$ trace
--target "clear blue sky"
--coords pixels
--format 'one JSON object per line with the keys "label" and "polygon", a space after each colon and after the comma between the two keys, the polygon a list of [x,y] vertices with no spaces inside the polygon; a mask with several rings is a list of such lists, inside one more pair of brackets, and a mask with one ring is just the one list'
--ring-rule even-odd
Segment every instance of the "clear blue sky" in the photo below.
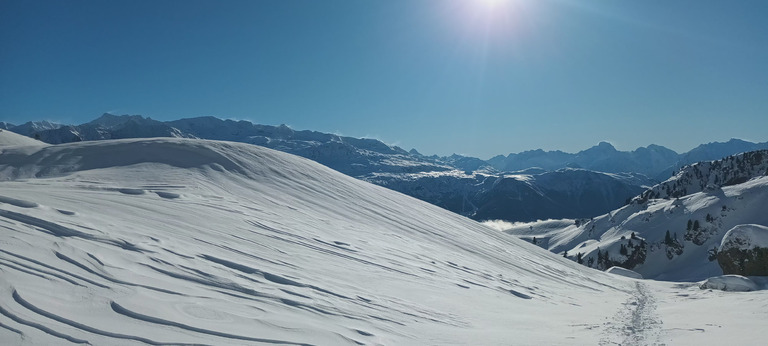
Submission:
{"label": "clear blue sky", "polygon": [[0,120],[15,123],[44,119],[76,124],[92,120],[105,112],[145,115],[160,120],[208,115],[355,136],[372,137],[429,154],[463,153],[483,158],[535,148],[579,151],[604,139],[625,150],[656,143],[683,152],[701,143],[738,138],[756,141],[768,141],[768,0],[683,0],[603,1],[585,0],[370,0],[128,1],[1,1],[0,6]]}

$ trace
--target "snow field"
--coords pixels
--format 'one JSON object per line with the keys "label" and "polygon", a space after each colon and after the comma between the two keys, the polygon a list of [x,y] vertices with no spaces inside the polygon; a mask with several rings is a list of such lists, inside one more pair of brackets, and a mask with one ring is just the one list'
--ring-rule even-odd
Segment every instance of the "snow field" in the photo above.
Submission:
{"label": "snow field", "polygon": [[768,320],[764,290],[740,295],[703,291],[694,286],[627,279],[592,270],[526,242],[415,199],[346,176],[305,159],[246,144],[180,139],[144,139],[94,142],[42,147],[4,147],[0,162],[0,344],[39,345],[77,343],[121,345],[160,344],[417,345],[432,344],[537,345],[654,344],[700,344],[702,340],[750,345],[766,339],[758,325]]}

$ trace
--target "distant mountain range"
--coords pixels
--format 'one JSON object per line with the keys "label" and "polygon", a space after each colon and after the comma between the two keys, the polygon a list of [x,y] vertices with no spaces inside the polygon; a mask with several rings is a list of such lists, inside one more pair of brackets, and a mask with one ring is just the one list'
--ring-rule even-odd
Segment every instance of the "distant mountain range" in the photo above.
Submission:
{"label": "distant mountain range", "polygon": [[631,172],[643,174],[659,181],[665,180],[671,176],[673,171],[689,164],[720,159],[733,154],[764,149],[768,149],[768,142],[754,143],[738,139],[732,139],[727,142],[713,142],[700,145],[688,152],[679,154],[672,150],[658,145],[651,145],[639,148],[633,151],[618,151],[609,143],[601,141],[598,145],[574,154],[557,151],[534,150],[506,156],[497,156],[487,161],[494,167],[501,171],[518,170],[530,167],[538,167],[548,170],[554,170],[568,167],[579,168],[612,173]]}
{"label": "distant mountain range", "polygon": [[213,117],[201,117],[167,121],[158,121],[138,115],[119,115],[105,114],[93,121],[78,125],[65,125],[43,121],[29,122],[17,126],[2,122],[0,127],[51,144],[110,139],[160,137],[178,137],[233,141],[255,144],[309,158],[343,173],[390,188],[475,219],[499,219],[519,221],[553,218],[596,216],[621,206],[628,200],[659,181],[667,179],[672,173],[688,163],[716,159],[740,152],[768,148],[768,143],[754,143],[733,139],[725,143],[704,144],[686,153],[680,154],[661,146],[652,145],[629,152],[616,150],[611,144],[604,142],[574,154],[557,151],[535,150],[495,157],[487,161],[462,155],[440,156],[424,156],[414,149],[409,151],[372,139],[348,137],[306,130],[298,131],[284,125],[276,126],[260,125],[245,121],[224,120]]}
{"label": "distant mountain range", "polygon": [[404,174],[382,173],[374,173],[360,177],[370,182],[404,193],[477,220],[499,219],[521,221],[554,218],[570,218],[601,214],[624,204],[629,196],[633,196],[644,190],[644,186],[651,184],[650,179],[638,174],[615,174],[568,168],[552,171],[533,170],[501,173],[476,172],[469,174],[459,170],[436,172],[425,172]]}

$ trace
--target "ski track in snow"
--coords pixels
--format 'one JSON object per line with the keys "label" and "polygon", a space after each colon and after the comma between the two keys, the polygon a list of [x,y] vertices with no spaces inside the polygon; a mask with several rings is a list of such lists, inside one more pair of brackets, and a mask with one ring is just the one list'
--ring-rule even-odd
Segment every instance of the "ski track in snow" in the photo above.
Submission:
{"label": "ski track in snow", "polygon": [[603,336],[600,341],[601,346],[613,345],[630,346],[642,346],[647,345],[662,346],[666,344],[660,342],[663,322],[656,313],[656,300],[649,289],[647,285],[638,281],[635,284],[635,290],[628,300],[620,309],[605,325],[603,332]]}

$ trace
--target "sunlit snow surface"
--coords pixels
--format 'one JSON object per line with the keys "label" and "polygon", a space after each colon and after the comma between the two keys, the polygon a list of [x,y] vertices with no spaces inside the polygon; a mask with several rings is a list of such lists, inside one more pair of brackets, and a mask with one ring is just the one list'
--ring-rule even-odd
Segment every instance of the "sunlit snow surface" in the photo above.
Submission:
{"label": "sunlit snow surface", "polygon": [[0,345],[87,343],[98,345],[145,344],[254,344],[521,345],[700,344],[720,341],[738,344],[765,344],[768,315],[768,296],[762,291],[739,294],[701,290],[694,284],[673,284],[632,280],[591,270],[515,238],[423,202],[337,173],[308,160],[247,144],[175,139],[143,139],[76,143],[43,147],[0,147]]}

